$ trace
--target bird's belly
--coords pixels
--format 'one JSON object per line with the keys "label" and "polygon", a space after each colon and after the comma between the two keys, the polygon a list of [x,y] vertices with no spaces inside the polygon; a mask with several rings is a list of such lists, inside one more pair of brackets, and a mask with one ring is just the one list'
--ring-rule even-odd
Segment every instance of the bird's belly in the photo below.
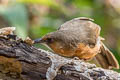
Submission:
{"label": "bird's belly", "polygon": [[58,54],[65,57],[73,57],[75,53],[75,51],[71,50],[61,49],[57,48],[59,49],[54,48],[53,51]]}
{"label": "bird's belly", "polygon": [[54,43],[48,46],[57,54],[61,55],[62,56],[69,57],[73,57],[75,53],[75,51],[76,50],[65,47],[58,43]]}
{"label": "bird's belly", "polygon": [[69,57],[78,57],[78,58],[87,60],[93,58],[98,52],[99,54],[99,48],[96,47],[92,48],[91,48],[87,45],[82,44],[84,43],[80,43],[78,47],[75,49],[74,49],[63,47],[61,45],[54,43],[54,45],[50,45],[50,48],[56,53],[62,56]]}
{"label": "bird's belly", "polygon": [[78,58],[88,60],[92,58],[98,53],[99,53],[99,48],[97,48],[97,46],[93,48],[90,48],[88,45],[80,44],[78,48],[77,48],[75,52],[75,56],[80,57]]}

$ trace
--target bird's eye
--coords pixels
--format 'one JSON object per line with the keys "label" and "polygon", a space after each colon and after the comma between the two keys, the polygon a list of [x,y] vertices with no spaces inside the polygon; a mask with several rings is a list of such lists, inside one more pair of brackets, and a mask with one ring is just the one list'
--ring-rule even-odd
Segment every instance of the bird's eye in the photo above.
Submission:
{"label": "bird's eye", "polygon": [[53,39],[51,38],[47,38],[47,42],[49,43],[53,42]]}

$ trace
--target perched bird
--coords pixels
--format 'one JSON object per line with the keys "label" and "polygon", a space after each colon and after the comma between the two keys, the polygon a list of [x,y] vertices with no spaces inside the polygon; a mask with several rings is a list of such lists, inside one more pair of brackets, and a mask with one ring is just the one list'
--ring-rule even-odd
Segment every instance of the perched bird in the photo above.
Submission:
{"label": "perched bird", "polygon": [[61,25],[57,31],[53,32],[47,34],[41,38],[34,40],[35,43],[44,43],[48,45],[55,53],[65,57],[78,57],[79,59],[86,60],[90,60],[94,58],[96,58],[97,62],[101,65],[101,67],[108,69],[115,68],[119,69],[119,65],[116,59],[110,50],[104,45],[102,41],[103,39],[104,38],[100,37],[100,30],[101,30],[100,26],[92,22],[93,20],[89,18],[81,17],[77,18],[75,18],[71,20],[66,22],[62,25]]}

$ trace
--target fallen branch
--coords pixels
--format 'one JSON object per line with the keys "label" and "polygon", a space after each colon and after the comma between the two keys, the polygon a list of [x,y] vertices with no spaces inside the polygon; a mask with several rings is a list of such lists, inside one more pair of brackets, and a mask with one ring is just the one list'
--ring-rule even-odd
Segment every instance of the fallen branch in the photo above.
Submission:
{"label": "fallen branch", "polygon": [[114,71],[110,70],[108,70],[97,67],[93,64],[87,63],[83,61],[76,59],[71,59],[62,57],[58,55],[41,49],[36,48],[32,45],[33,41],[29,39],[23,40],[19,38],[15,35],[12,33],[14,29],[15,28],[7,28],[5,29],[0,29],[0,79],[7,80],[45,80],[46,78],[49,80],[53,80],[51,79],[58,80],[119,80],[120,78],[120,74]]}

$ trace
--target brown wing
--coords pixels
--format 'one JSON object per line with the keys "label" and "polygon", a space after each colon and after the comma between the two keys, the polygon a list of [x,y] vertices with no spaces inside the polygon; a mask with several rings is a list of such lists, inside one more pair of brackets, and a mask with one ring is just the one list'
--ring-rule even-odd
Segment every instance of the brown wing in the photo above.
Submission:
{"label": "brown wing", "polygon": [[94,20],[89,18],[83,17],[78,17],[80,18],[75,18],[71,20],[66,22],[60,26],[58,30],[74,30],[80,33],[80,34],[83,33],[81,34],[85,33],[83,34],[88,34],[92,36],[96,35],[94,36],[98,37],[99,36],[101,28],[96,24],[91,21],[95,21]]}
{"label": "brown wing", "polygon": [[112,52],[101,42],[101,46],[100,50],[101,48],[101,53],[97,54],[95,57],[98,62],[101,66],[101,67],[109,69],[114,68],[119,69],[119,65],[118,62]]}

